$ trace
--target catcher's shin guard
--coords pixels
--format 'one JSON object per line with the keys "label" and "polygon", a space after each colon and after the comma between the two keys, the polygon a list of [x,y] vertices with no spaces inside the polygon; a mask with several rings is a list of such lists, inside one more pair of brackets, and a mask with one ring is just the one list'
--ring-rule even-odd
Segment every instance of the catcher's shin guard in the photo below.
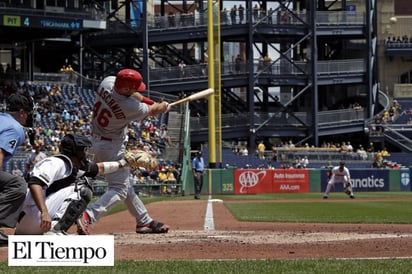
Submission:
{"label": "catcher's shin guard", "polygon": [[80,216],[86,209],[88,204],[92,197],[92,192],[90,188],[86,187],[82,187],[80,190],[80,200],[71,200],[69,205],[68,205],[66,210],[62,217],[58,220],[57,224],[53,227],[54,230],[59,231],[67,231],[76,221]]}

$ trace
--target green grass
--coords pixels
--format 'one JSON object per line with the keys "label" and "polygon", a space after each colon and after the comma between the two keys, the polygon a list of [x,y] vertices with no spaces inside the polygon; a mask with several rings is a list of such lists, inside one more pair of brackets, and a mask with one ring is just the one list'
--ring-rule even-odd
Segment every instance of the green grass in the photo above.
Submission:
{"label": "green grass", "polygon": [[[226,200],[225,204],[237,219],[247,221],[284,222],[319,222],[342,223],[397,223],[408,224],[412,223],[412,201],[370,201],[361,198],[388,198],[397,197],[412,198],[412,192],[369,192],[367,193],[356,193],[356,200],[351,200],[341,193],[332,193],[329,200],[322,200],[322,193],[238,195],[217,195],[212,198]],[[412,273],[412,259],[378,259],[364,260],[318,259],[316,260],[231,260],[179,261],[115,261],[115,267],[8,267],[6,262],[0,262],[0,273],[51,273],[55,274],[78,273],[194,273],[200,274],[205,273],[243,274],[258,273],[351,273]],[[144,204],[164,200],[192,200],[192,195],[187,196],[142,198]],[[109,215],[126,209],[122,202],[111,210]],[[319,202],[309,202],[304,199],[319,199]],[[240,200],[249,200],[245,203],[241,203]],[[201,198],[206,200],[206,194]],[[282,199],[282,202],[276,201]]]}
{"label": "green grass", "polygon": [[12,267],[8,267],[6,262],[0,263],[0,271],[3,273],[30,274],[41,273],[66,274],[67,273],[137,273],[154,274],[161,273],[165,274],[170,273],[183,274],[187,273],[206,274],[220,273],[225,274],[248,274],[257,273],[261,274],[270,273],[291,273],[295,274],[304,273],[317,273],[321,274],[328,273],[347,273],[351,274],[360,273],[380,273],[385,274],[394,273],[398,274],[405,273],[411,273],[412,264],[412,260],[406,259],[357,260],[331,260],[323,259],[321,260],[262,260],[198,261],[116,261],[114,267]]}
{"label": "green grass", "polygon": [[412,201],[388,202],[365,202],[349,201],[347,202],[338,202],[328,203],[324,202],[314,203],[305,202],[259,203],[227,203],[226,206],[235,217],[241,221],[287,222],[312,223],[400,223],[408,224],[412,223]]}
{"label": "green grass", "polygon": [[[213,198],[225,200],[272,200],[303,199],[318,199],[322,200],[323,193],[268,193],[266,194],[258,194],[236,195],[214,195]],[[361,192],[355,193],[356,198],[412,198],[412,192]],[[331,199],[342,198],[347,198],[347,194],[341,193],[331,192],[330,195]]]}
{"label": "green grass", "polygon": [[[270,222],[319,223],[365,223],[412,224],[412,198],[412,193],[408,192],[364,192],[356,195],[356,199],[352,200],[342,193],[332,193],[331,198],[327,200],[322,200],[322,194],[313,193],[297,194],[286,194],[246,195],[245,199],[250,201],[246,203],[229,203],[237,199],[241,200],[244,196],[222,196],[221,199],[228,201],[225,205],[236,218],[241,221]],[[361,198],[401,198],[403,197],[409,199],[405,201],[370,201]],[[305,199],[312,199],[314,198],[318,199],[317,201],[305,202]],[[301,202],[294,200],[288,203],[287,199],[301,199]],[[281,203],[276,200],[283,199]]]}

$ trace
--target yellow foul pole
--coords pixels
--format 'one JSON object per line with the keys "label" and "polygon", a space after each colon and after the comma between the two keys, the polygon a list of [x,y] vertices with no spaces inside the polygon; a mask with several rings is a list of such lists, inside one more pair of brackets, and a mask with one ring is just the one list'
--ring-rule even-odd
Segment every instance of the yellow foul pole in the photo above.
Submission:
{"label": "yellow foul pole", "polygon": [[220,27],[220,5],[219,0],[216,0],[215,5],[215,16],[216,20],[214,26],[214,35],[215,63],[215,76],[216,74],[215,81],[215,117],[216,143],[217,163],[221,163],[219,164],[222,165],[222,128],[221,117],[222,112],[221,110],[222,106],[221,99],[221,41],[220,36],[221,38]]}
{"label": "yellow foul pole", "polygon": [[[208,0],[208,25],[207,29],[208,33],[208,87],[215,90],[215,55],[214,30],[214,22],[213,13],[214,9],[212,0]],[[209,130],[208,135],[209,167],[212,168],[216,167],[216,139],[215,132],[216,134],[215,117],[215,95],[213,94],[209,96],[208,105],[208,122]]]}

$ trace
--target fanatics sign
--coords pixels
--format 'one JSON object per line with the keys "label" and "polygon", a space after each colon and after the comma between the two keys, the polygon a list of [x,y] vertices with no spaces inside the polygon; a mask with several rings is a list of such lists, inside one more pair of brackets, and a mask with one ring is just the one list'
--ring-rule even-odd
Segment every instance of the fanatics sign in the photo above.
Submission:
{"label": "fanatics sign", "polygon": [[8,265],[11,266],[114,266],[114,235],[61,235],[10,235],[8,241]]}

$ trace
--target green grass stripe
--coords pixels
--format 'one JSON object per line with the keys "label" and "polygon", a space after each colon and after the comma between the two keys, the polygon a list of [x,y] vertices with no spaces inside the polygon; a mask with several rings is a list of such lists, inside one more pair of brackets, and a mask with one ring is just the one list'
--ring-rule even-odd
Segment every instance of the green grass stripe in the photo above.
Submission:
{"label": "green grass stripe", "polygon": [[[213,198],[227,200],[269,200],[273,199],[277,200],[298,199],[321,199],[323,196],[323,192],[319,193],[277,193],[255,194],[233,195],[213,195]],[[412,199],[412,192],[355,192],[356,198],[399,198]],[[330,194],[331,199],[342,198],[347,198],[347,195],[341,192],[333,192],[333,190]]]}
{"label": "green grass stripe", "polygon": [[362,201],[350,200],[339,202],[332,202],[320,200],[320,202],[272,202],[224,203],[230,211],[238,220],[243,221],[278,222],[302,222],[325,223],[381,223],[388,224],[392,223],[403,224],[408,224],[412,223],[412,201]]}
{"label": "green grass stripe", "polygon": [[225,274],[245,274],[258,273],[260,274],[273,273],[285,274],[290,273],[296,274],[303,273],[307,274],[342,273],[355,274],[359,273],[390,274],[394,273],[398,274],[407,273],[411,273],[412,265],[412,260],[404,259],[357,260],[322,259],[320,260],[234,260],[192,261],[116,261],[114,267],[10,267],[4,262],[0,263],[0,269],[2,273],[25,274],[46,273],[61,274],[74,273],[78,274],[101,273],[135,273],[156,274],[160,273],[165,274],[183,274],[187,273],[206,274],[220,273]]}

